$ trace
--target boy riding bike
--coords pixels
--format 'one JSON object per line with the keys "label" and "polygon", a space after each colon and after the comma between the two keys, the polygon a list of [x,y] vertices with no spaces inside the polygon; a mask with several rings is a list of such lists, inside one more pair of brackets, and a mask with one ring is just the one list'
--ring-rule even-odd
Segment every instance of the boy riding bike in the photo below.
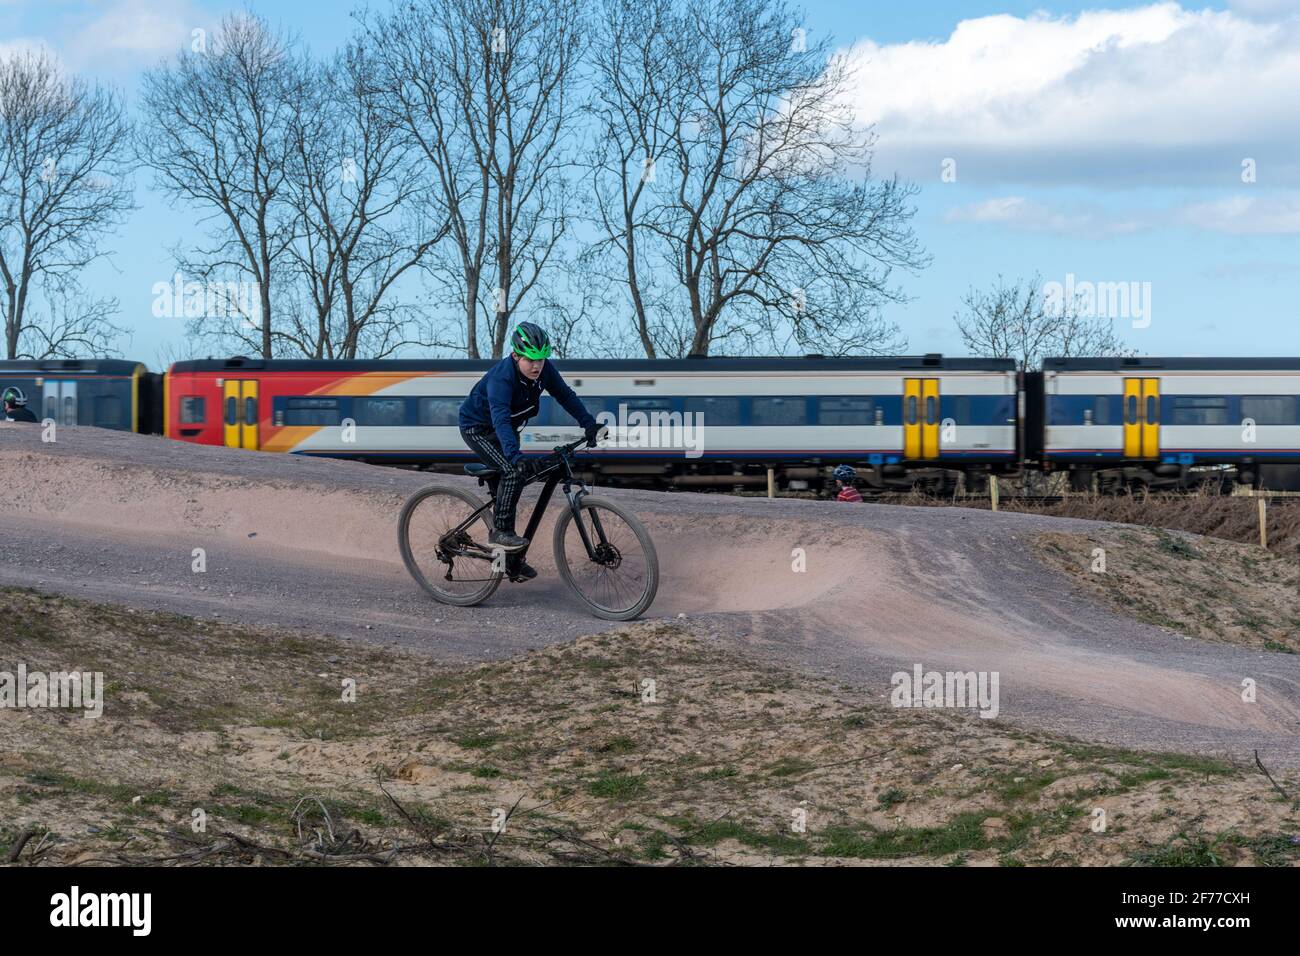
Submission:
{"label": "boy riding bike", "polygon": [[[484,463],[500,472],[490,544],[509,553],[523,549],[529,542],[515,533],[516,507],[524,484],[532,474],[529,461],[522,455],[517,434],[538,411],[542,392],[550,393],[582,427],[589,447],[595,443],[600,426],[553,365],[547,362],[552,350],[548,334],[534,323],[518,323],[511,337],[512,352],[489,369],[462,404],[459,411],[459,424],[464,441]],[[506,571],[513,581],[525,581],[536,577],[536,570],[510,555]]]}

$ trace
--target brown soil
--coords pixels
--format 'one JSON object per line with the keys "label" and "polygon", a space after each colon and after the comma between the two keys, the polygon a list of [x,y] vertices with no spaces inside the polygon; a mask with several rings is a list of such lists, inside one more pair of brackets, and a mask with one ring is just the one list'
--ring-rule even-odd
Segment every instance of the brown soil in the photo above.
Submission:
{"label": "brown soil", "polygon": [[[1043,503],[1008,495],[999,501],[1001,511],[1084,519],[1178,530],[1251,545],[1259,544],[1258,498],[1200,493],[1152,495],[1139,494],[1103,495],[1074,494],[1057,503]],[[1293,559],[1300,559],[1300,498],[1275,497],[1268,499],[1266,514],[1268,550]],[[915,495],[893,501],[910,505],[939,507],[955,505],[983,509],[989,508],[988,500],[980,497],[952,499]]]}
{"label": "brown soil", "polygon": [[[1111,527],[1078,534],[1042,532],[1035,537],[1035,550],[1050,565],[1070,575],[1073,580],[1114,607],[1145,622],[1198,638],[1287,653],[1300,653],[1300,563],[1295,558],[1252,546],[1159,529]],[[1104,550],[1104,572],[1100,569],[1098,549]]]}
{"label": "brown soil", "polygon": [[[936,865],[1289,864],[1299,861],[1297,805],[1254,768],[1206,758],[1118,750],[1019,731],[963,713],[893,710],[887,699],[736,656],[682,625],[648,622],[484,666],[437,665],[426,657],[329,639],[224,625],[0,589],[0,668],[103,670],[108,684],[103,718],[50,710],[0,710],[0,862],[29,833],[16,865],[119,863],[620,863],[645,865],[750,863]],[[1278,788],[1298,795],[1300,777],[1274,772]],[[340,700],[341,681],[357,681],[356,703]],[[208,816],[203,833],[190,826],[196,808]],[[493,814],[510,814],[503,833],[493,833]],[[1105,812],[1105,832],[1092,829],[1098,810]],[[654,680],[655,702],[644,701],[647,680]]]}

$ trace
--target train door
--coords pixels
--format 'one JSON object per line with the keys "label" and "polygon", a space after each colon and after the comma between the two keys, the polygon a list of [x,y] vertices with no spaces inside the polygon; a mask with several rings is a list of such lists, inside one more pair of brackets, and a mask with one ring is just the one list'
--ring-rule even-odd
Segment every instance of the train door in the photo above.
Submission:
{"label": "train door", "polygon": [[58,424],[74,425],[78,424],[78,405],[77,382],[73,380],[46,379],[43,386],[43,419],[51,419]]}
{"label": "train door", "polygon": [[906,378],[904,382],[904,406],[903,411],[904,433],[904,458],[913,460],[926,459],[937,459],[939,455],[939,380],[935,378]]}
{"label": "train door", "polygon": [[254,380],[226,379],[223,386],[223,418],[224,446],[229,447],[257,450],[259,446],[258,421],[258,382]]}
{"label": "train door", "polygon": [[1124,383],[1124,454],[1126,458],[1157,458],[1159,453],[1160,394],[1158,378],[1125,378]]}

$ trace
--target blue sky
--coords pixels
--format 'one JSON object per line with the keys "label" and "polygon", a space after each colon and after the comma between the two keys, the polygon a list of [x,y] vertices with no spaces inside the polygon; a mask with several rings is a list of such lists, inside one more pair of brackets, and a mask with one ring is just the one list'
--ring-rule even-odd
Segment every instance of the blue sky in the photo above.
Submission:
{"label": "blue sky", "polygon": [[[908,337],[911,351],[963,352],[951,320],[968,288],[1039,272],[1047,282],[1130,282],[1149,289],[1149,321],[1120,317],[1118,331],[1141,354],[1300,355],[1300,0],[1232,0],[1216,3],[945,2],[815,2],[803,4],[810,37],[830,33],[859,69],[852,105],[879,136],[875,173],[897,172],[921,186],[914,226],[934,262],[919,275],[898,277],[911,302],[886,311]],[[139,71],[239,6],[178,0],[0,0],[0,48],[44,43],[72,69],[120,86],[133,101]],[[132,337],[120,350],[155,365],[160,346],[182,340],[180,322],[151,316],[152,285],[173,274],[169,249],[199,229],[197,211],[164,205],[143,174],[137,181],[138,211],[109,243],[114,261],[96,266],[90,279],[97,294],[117,294]],[[331,50],[350,33],[355,0],[253,2],[253,10],[296,31],[318,54]],[[1242,162],[1253,161],[1256,181],[1243,183]],[[956,180],[943,181],[946,160]]]}

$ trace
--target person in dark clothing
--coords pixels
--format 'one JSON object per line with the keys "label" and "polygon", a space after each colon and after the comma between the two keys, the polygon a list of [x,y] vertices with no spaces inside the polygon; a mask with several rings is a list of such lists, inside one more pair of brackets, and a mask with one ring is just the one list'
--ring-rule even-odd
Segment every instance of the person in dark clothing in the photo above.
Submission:
{"label": "person in dark clothing", "polygon": [[3,406],[3,421],[37,423],[39,419],[26,407],[27,399],[21,389],[16,386],[11,386],[4,389],[0,402]]}
{"label": "person in dark clothing", "polygon": [[554,365],[546,361],[551,356],[551,343],[545,331],[531,322],[517,324],[511,339],[512,353],[493,365],[474,387],[459,409],[459,423],[463,439],[484,463],[500,471],[490,544],[507,552],[507,572],[514,581],[531,580],[537,572],[511,552],[522,550],[529,542],[515,533],[516,508],[523,486],[533,473],[519,446],[518,433],[539,408],[542,391],[548,392],[583,427],[589,446],[594,443],[601,428],[574,391],[565,382]]}

